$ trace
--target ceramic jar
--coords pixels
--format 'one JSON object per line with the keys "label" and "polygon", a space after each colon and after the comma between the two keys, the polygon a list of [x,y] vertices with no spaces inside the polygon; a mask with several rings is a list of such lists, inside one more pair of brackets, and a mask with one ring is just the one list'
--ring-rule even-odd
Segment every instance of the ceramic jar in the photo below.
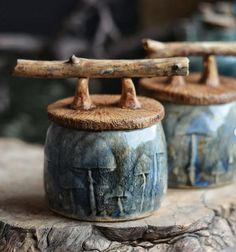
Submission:
{"label": "ceramic jar", "polygon": [[236,168],[236,136],[234,135],[236,112],[236,102],[232,102],[225,104],[203,106],[189,105],[182,105],[171,103],[165,103],[166,116],[163,123],[168,144],[169,174],[169,185],[172,187],[183,187],[187,186],[196,187],[204,187],[219,186],[233,182]]}
{"label": "ceramic jar", "polygon": [[162,198],[166,191],[167,185],[167,167],[166,144],[161,122],[159,122],[145,128],[128,130],[92,130],[68,128],[62,126],[57,123],[53,122],[48,130],[45,146],[45,157],[44,176],[46,196],[50,209],[56,212],[66,216],[82,220],[95,221],[114,221],[135,219],[147,216],[158,209]]}
{"label": "ceramic jar", "polygon": [[[167,187],[167,155],[165,138],[162,127],[162,120],[164,116],[164,107],[158,101],[145,97],[137,97],[132,77],[148,77],[182,75],[188,75],[188,58],[159,59],[123,60],[103,60],[79,58],[73,55],[69,59],[62,61],[46,61],[18,60],[13,72],[15,76],[27,77],[60,78],[77,78],[74,97],[69,97],[58,101],[48,106],[47,111],[51,125],[47,133],[45,148],[44,181],[46,201],[51,210],[68,217],[86,221],[117,221],[138,219],[149,215],[158,209]],[[89,95],[89,78],[120,78],[122,86],[121,95]]]}
{"label": "ceramic jar", "polygon": [[177,56],[203,56],[203,65],[199,64],[203,69],[202,73],[191,73],[186,77],[179,76],[168,78],[145,78],[140,81],[142,93],[147,96],[160,100],[164,104],[166,111],[166,117],[164,123],[164,130],[166,135],[168,150],[169,185],[172,187],[211,187],[223,185],[233,182],[236,170],[236,141],[235,137],[236,105],[236,82],[234,79],[219,75],[215,55],[232,56],[236,56],[236,43],[210,42],[181,42],[163,43],[147,39],[143,41],[144,47],[148,52],[150,57]]}
{"label": "ceramic jar", "polygon": [[[236,89],[232,86],[232,94],[225,85],[224,96],[217,96],[218,92],[222,88],[208,88],[208,95],[204,86],[197,84],[196,79],[200,79],[200,74],[194,81],[195,85],[191,83],[192,77],[186,78],[186,86],[176,86],[172,84],[165,84],[158,78],[141,80],[141,89],[142,93],[148,96],[162,100],[166,113],[165,119],[163,121],[163,125],[168,147],[168,179],[170,187],[179,187],[183,188],[188,187],[192,188],[196,187],[212,187],[232,183],[234,179],[236,168],[236,137],[234,133],[236,126],[235,120],[236,116]],[[225,102],[222,100],[230,94],[233,101]],[[225,78],[224,84],[234,83],[233,79]],[[217,104],[212,101],[219,99]],[[201,98],[202,104],[199,104],[199,99]],[[197,104],[190,104],[195,102]]]}

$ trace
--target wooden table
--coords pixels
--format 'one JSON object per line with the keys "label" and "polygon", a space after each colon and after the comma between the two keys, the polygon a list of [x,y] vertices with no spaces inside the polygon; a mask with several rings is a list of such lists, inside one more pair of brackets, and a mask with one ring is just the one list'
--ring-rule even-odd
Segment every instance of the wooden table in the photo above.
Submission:
{"label": "wooden table", "polygon": [[145,219],[119,223],[102,223],[82,222],[64,218],[48,210],[44,200],[43,181],[43,150],[41,146],[30,145],[13,139],[0,139],[0,251],[6,252],[11,251],[31,252],[42,251],[50,252],[73,251],[91,251],[96,252],[107,251],[144,251],[171,252],[226,251],[236,251],[234,247],[236,240],[236,185],[231,185],[221,188],[201,190],[169,190],[160,210],[154,215]]}

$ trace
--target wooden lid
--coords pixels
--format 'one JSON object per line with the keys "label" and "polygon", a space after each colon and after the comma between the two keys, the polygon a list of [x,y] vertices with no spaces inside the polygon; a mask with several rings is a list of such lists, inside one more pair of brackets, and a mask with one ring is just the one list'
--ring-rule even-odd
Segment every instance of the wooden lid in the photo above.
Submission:
{"label": "wooden lid", "polygon": [[125,109],[125,110],[118,106],[120,99],[120,95],[91,95],[91,99],[93,103],[96,107],[92,109],[88,110],[75,110],[70,106],[73,102],[74,97],[72,97],[60,100],[48,106],[47,110],[48,114],[50,120],[62,126],[69,128],[81,129],[86,130],[93,130],[97,131],[102,130],[125,130],[138,129],[148,127],[155,124],[159,122],[163,119],[164,115],[164,109],[162,105],[158,102],[152,99],[144,97],[138,97],[141,104],[141,108],[137,109]]}
{"label": "wooden lid", "polygon": [[185,85],[176,85],[169,83],[169,79],[164,77],[154,78],[145,78],[140,80],[140,84],[143,94],[161,101],[172,102],[180,104],[203,105],[214,104],[218,104],[227,103],[236,100],[236,80],[226,77],[220,77],[220,85],[216,86],[209,86],[199,82],[202,75],[198,72],[184,78],[185,82]]}

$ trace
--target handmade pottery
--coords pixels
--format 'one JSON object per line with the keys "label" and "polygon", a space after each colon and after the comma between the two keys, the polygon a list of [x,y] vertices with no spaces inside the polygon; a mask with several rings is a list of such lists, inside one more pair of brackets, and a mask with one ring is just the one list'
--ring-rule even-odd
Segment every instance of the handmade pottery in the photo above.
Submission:
{"label": "handmade pottery", "polygon": [[[164,116],[164,108],[160,103],[152,99],[143,97],[136,97],[135,87],[131,79],[122,76],[161,76],[177,74],[188,74],[188,62],[186,58],[154,60],[137,60],[121,61],[89,60],[73,57],[67,62],[49,62],[39,63],[21,62],[25,67],[16,66],[15,72],[20,75],[27,73],[31,76],[54,77],[79,77],[77,84],[75,96],[58,101],[48,106],[47,110],[49,118],[52,122],[47,133],[45,148],[44,181],[47,201],[50,209],[65,216],[88,221],[117,221],[141,218],[149,215],[158,209],[167,187],[167,163],[166,144],[161,122]],[[89,95],[88,80],[85,76],[106,77],[122,77],[122,95]]]}
{"label": "handmade pottery", "polygon": [[[170,187],[212,187],[227,184],[233,182],[236,169],[236,138],[233,131],[236,127],[236,80],[218,75],[215,60],[211,54],[236,54],[236,43],[231,43],[230,45],[222,43],[176,43],[164,44],[152,42],[156,45],[157,54],[168,54],[169,56],[188,55],[207,55],[204,60],[204,70],[203,74],[192,74],[185,78],[181,77],[142,79],[140,83],[142,94],[159,100],[163,102],[165,108],[166,114],[163,124],[168,146],[168,167],[169,171],[168,175]],[[149,47],[148,42],[144,46],[154,49],[151,45]]]}

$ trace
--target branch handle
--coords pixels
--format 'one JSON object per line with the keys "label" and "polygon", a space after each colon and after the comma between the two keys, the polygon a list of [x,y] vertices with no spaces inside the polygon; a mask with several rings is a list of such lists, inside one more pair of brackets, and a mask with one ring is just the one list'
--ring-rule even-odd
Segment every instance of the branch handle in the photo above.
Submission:
{"label": "branch handle", "polygon": [[188,66],[189,60],[185,57],[161,59],[124,60],[100,60],[80,58],[73,56],[69,60],[63,61],[46,61],[24,60],[22,59],[18,60],[16,65],[13,71],[13,75],[16,76],[36,78],[84,78],[84,77],[91,78],[121,78],[125,77],[129,78],[136,77],[150,77],[178,75],[188,75]]}
{"label": "branch handle", "polygon": [[[217,67],[216,61],[214,55],[232,56],[236,56],[236,42],[178,42],[164,43],[156,41],[149,39],[143,39],[143,45],[145,49],[148,53],[151,58],[162,57],[190,56],[203,56],[203,61],[204,69],[201,77],[199,82],[208,86],[215,87],[220,85],[220,80]],[[170,83],[174,79],[177,77],[171,79]],[[177,78],[181,80],[181,77]]]}
{"label": "branch handle", "polygon": [[148,77],[182,75],[188,75],[188,69],[189,59],[182,57],[177,58],[157,59],[127,60],[100,60],[80,58],[73,56],[69,60],[63,61],[46,61],[24,60],[18,60],[16,65],[13,71],[13,75],[16,76],[36,78],[78,78],[74,100],[71,106],[71,108],[78,110],[88,110],[94,108],[95,106],[92,102],[89,93],[89,88],[88,86],[89,78],[122,78],[122,93],[119,105],[123,108],[137,109],[141,107],[136,95],[135,87],[132,81],[131,77]]}
{"label": "branch handle", "polygon": [[236,42],[174,42],[164,43],[157,41],[149,39],[143,39],[143,46],[144,48],[147,52],[155,57],[179,57],[198,56],[202,56],[202,57],[211,55],[234,56],[236,56]]}

